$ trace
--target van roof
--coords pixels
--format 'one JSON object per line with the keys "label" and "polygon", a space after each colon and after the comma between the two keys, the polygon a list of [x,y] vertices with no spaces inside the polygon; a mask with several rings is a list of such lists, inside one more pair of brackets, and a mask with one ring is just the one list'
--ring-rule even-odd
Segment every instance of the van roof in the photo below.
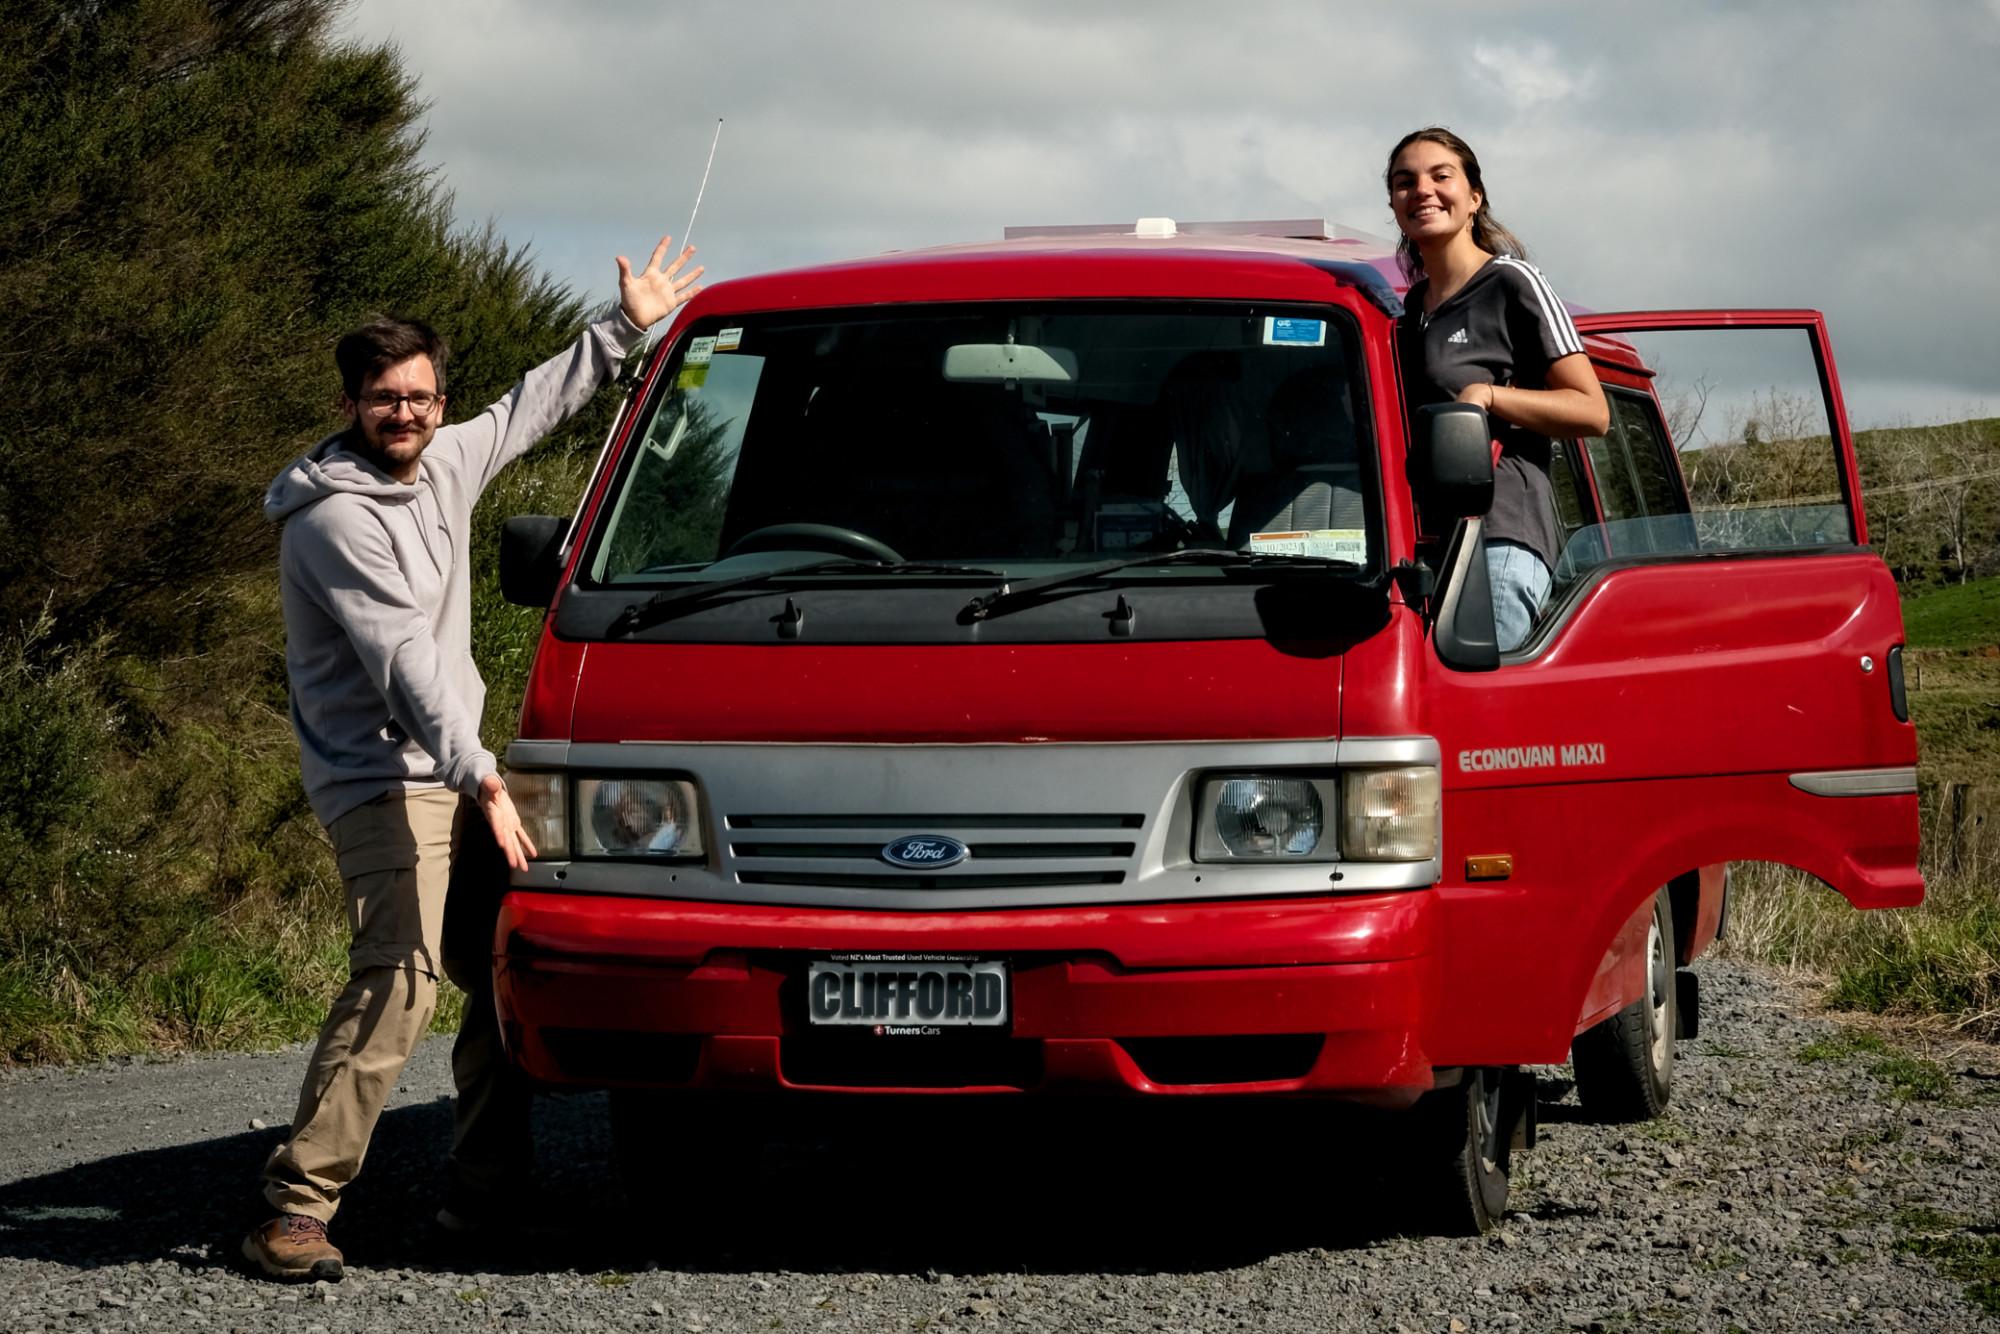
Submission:
{"label": "van roof", "polygon": [[[1152,297],[1296,299],[1297,265],[1307,263],[1358,291],[1388,314],[1398,314],[1407,285],[1391,241],[1317,219],[1182,223],[1147,218],[1136,224],[1012,226],[1002,238],[897,251],[714,283],[711,298],[744,310],[933,301]],[[1621,340],[1588,339],[1592,353],[1623,363],[1631,357]],[[1164,223],[1172,235],[1141,234],[1148,224]],[[1590,309],[1564,302],[1576,314]]]}

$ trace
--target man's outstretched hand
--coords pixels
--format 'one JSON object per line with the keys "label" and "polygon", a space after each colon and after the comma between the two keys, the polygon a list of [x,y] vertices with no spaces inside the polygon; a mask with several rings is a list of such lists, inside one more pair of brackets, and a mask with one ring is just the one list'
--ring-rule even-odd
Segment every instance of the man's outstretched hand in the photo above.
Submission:
{"label": "man's outstretched hand", "polygon": [[478,804],[490,826],[496,841],[512,870],[527,872],[529,859],[536,855],[536,848],[521,822],[510,795],[498,775],[489,774],[481,783]]}
{"label": "man's outstretched hand", "polygon": [[644,330],[666,317],[702,289],[697,280],[705,270],[699,266],[684,274],[680,272],[694,252],[693,246],[685,247],[669,266],[662,270],[661,264],[669,249],[672,237],[663,237],[656,247],[646,268],[635,273],[625,255],[617,256],[621,310],[634,325]]}

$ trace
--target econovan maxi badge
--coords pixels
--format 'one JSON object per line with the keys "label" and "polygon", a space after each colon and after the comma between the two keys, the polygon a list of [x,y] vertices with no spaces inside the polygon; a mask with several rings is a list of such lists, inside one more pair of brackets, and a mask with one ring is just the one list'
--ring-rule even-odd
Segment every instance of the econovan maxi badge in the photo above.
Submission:
{"label": "econovan maxi badge", "polygon": [[907,836],[893,841],[882,848],[880,857],[892,865],[908,869],[932,869],[953,866],[964,860],[968,854],[968,848],[957,840],[940,836]]}

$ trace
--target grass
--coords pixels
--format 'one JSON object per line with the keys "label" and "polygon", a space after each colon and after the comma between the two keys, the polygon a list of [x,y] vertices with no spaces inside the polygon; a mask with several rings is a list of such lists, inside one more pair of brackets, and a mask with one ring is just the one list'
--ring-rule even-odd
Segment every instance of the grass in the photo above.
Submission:
{"label": "grass", "polygon": [[1899,1054],[1884,1058],[1871,1066],[1871,1074],[1890,1085],[1892,1097],[1898,1101],[1939,1101],[1951,1091],[1951,1079],[1947,1072],[1934,1061]]}
{"label": "grass", "polygon": [[1903,612],[1907,641],[1911,648],[1977,649],[2000,642],[2000,577],[1990,577],[1952,585],[1903,599]]}
{"label": "grass", "polygon": [[[338,911],[318,904],[273,905],[238,922],[213,922],[193,930],[163,957],[123,978],[82,980],[61,959],[20,957],[0,961],[0,1058],[26,1061],[76,1061],[137,1052],[237,1050],[274,1047],[313,1036],[347,976],[346,931]],[[432,1032],[455,1032],[464,1011],[465,995],[449,983],[441,983]]]}
{"label": "grass", "polygon": [[1836,1034],[1815,1040],[1800,1049],[1796,1057],[1805,1063],[1834,1062],[1847,1060],[1860,1053],[1879,1053],[1887,1050],[1887,1042],[1878,1035],[1855,1029],[1845,1029]]}
{"label": "grass", "polygon": [[1966,1300],[1990,1316],[2000,1317],[2000,1225],[1975,1224],[1962,1216],[1946,1214],[1922,1206],[1899,1211],[1894,1219],[1897,1231],[1896,1250],[1928,1259],[1944,1276],[1964,1284],[1963,1293]]}
{"label": "grass", "polygon": [[1929,874],[1926,901],[1918,907],[1887,912],[1857,912],[1831,890],[1805,874],[1765,863],[1738,865],[1726,949],[1731,954],[1825,976],[1825,999],[1833,1007],[1924,1020],[1937,1027],[1984,1039],[2000,1039],[2000,905],[1985,871]]}

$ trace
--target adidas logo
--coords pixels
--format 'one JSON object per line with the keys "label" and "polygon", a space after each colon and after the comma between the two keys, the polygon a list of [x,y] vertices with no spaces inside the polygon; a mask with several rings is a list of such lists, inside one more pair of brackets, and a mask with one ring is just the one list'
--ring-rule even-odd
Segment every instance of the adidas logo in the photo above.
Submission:
{"label": "adidas logo", "polygon": [[1466,328],[1461,328],[1447,337],[1446,342],[1453,344],[1466,344],[1469,340]]}

